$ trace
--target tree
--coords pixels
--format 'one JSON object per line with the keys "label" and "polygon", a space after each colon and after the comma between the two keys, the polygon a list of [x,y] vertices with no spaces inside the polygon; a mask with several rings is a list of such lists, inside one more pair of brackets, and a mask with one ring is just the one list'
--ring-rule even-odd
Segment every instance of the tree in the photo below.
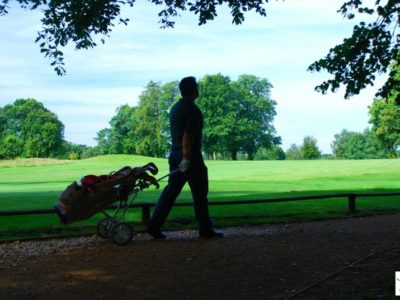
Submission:
{"label": "tree", "polygon": [[160,97],[157,102],[158,106],[158,110],[162,112],[160,115],[160,134],[163,140],[167,141],[167,146],[169,150],[172,143],[170,134],[169,111],[173,104],[180,98],[179,83],[178,81],[173,81],[165,84],[161,86],[161,93]]}
{"label": "tree", "polygon": [[378,99],[389,99],[393,101],[396,105],[400,106],[400,53],[399,51],[399,55],[397,58],[392,64],[390,68],[390,77],[392,82],[388,87],[388,93],[381,95],[383,96]]}
{"label": "tree", "polygon": [[394,95],[392,97],[386,100],[382,100],[376,99],[369,108],[370,119],[369,122],[373,125],[372,130],[380,141],[384,146],[390,153],[392,158],[395,158],[397,154],[397,150],[400,144],[400,106],[396,105]]}
{"label": "tree", "polygon": [[297,145],[293,143],[290,146],[287,150],[285,154],[287,160],[302,160],[303,158],[303,157],[300,146]]}
{"label": "tree", "polygon": [[[94,139],[98,142],[97,149],[94,153],[109,154],[135,154],[135,135],[134,137],[135,119],[136,107],[131,107],[127,104],[121,106],[116,109],[116,114],[112,118],[109,123],[111,128],[106,128],[102,129],[97,133],[97,137]],[[90,151],[87,153],[91,153]]]}
{"label": "tree", "polygon": [[270,91],[272,86],[267,79],[261,79],[253,75],[240,75],[238,80],[233,82],[234,95],[237,99],[238,104],[236,108],[237,116],[235,120],[238,124],[236,134],[240,140],[241,150],[246,152],[250,160],[254,159],[254,155],[259,147],[270,147],[273,145],[282,143],[280,137],[276,137],[276,131],[272,123],[276,113],[275,109],[276,103],[270,97]]}
{"label": "tree", "polygon": [[116,109],[116,113],[109,122],[111,128],[104,128],[98,132],[96,140],[98,143],[96,149],[90,149],[84,154],[90,157],[99,153],[104,154],[137,154],[160,157],[165,157],[169,148],[169,121],[168,112],[173,102],[177,101],[178,93],[178,81],[170,82],[163,85],[151,81],[139,97],[139,102],[138,106],[132,107],[128,105],[123,105]]}
{"label": "tree", "polygon": [[214,75],[205,75],[199,82],[199,99],[196,101],[203,113],[205,126],[203,132],[203,148],[209,156],[211,155],[213,159],[216,159],[217,153],[230,152],[233,159],[235,159],[238,151],[239,151],[239,140],[237,139],[237,135],[231,136],[234,132],[236,117],[236,105],[234,101],[234,96],[230,87],[231,81],[229,77],[221,74]]}
{"label": "tree", "polygon": [[110,122],[111,130],[108,138],[109,148],[108,152],[111,154],[121,153],[126,154],[135,154],[135,141],[134,130],[136,125],[135,120],[136,107],[131,107],[128,105],[121,105],[117,110],[116,115],[112,118]]}
{"label": "tree", "polygon": [[7,122],[6,117],[4,113],[4,111],[2,107],[0,107],[0,138],[1,140],[3,136],[6,132]]}
{"label": "tree", "polygon": [[161,84],[151,81],[139,97],[139,104],[135,113],[135,119],[136,125],[134,129],[134,134],[136,138],[135,150],[137,154],[158,157],[165,157],[169,150],[168,139],[166,132],[168,117],[168,111],[172,104],[177,99],[177,82],[171,83],[161,87]]}
{"label": "tree", "polygon": [[365,141],[364,137],[361,133],[355,132],[350,132],[344,129],[339,134],[334,135],[334,140],[331,145],[333,154],[340,159],[364,159],[365,157],[364,153],[365,145]]}
{"label": "tree", "polygon": [[[369,85],[373,85],[377,74],[386,72],[392,63],[399,60],[400,40],[400,36],[398,29],[400,18],[399,10],[400,4],[398,0],[387,0],[384,5],[381,0],[377,0],[369,2],[364,0],[347,0],[338,11],[349,19],[353,19],[356,13],[374,16],[375,21],[369,23],[362,21],[353,28],[353,32],[351,37],[344,39],[343,43],[331,48],[325,58],[318,60],[308,67],[310,71],[319,71],[324,70],[333,75],[333,79],[329,79],[315,88],[319,92],[326,93],[329,89],[334,92],[343,84],[346,88],[345,93],[345,99],[359,93],[364,88]],[[395,87],[399,87],[400,82],[394,69],[389,73],[389,78],[376,95],[382,98],[387,98]]]}
{"label": "tree", "polygon": [[390,156],[390,151],[389,151],[384,147],[375,134],[371,129],[367,128],[366,128],[363,133],[366,142],[365,149],[365,159],[376,159],[389,158]]}
{"label": "tree", "polygon": [[55,157],[62,142],[63,138],[64,127],[54,114],[46,110],[40,111],[31,111],[26,117],[23,130],[26,134],[25,147],[24,151],[26,156],[31,157]]}
{"label": "tree", "polygon": [[104,128],[97,132],[97,136],[95,139],[97,142],[97,147],[99,154],[103,154],[101,155],[107,154],[111,154],[110,151],[110,141],[111,129],[109,128]]}
{"label": "tree", "polygon": [[317,141],[314,137],[310,136],[306,136],[303,140],[303,143],[300,149],[303,159],[317,159],[321,157],[321,153],[317,145]]}
{"label": "tree", "polygon": [[232,160],[236,160],[239,151],[243,151],[247,153],[248,159],[253,159],[258,148],[262,146],[269,147],[274,144],[280,144],[280,138],[276,136],[276,131],[272,124],[273,119],[276,114],[275,109],[276,102],[270,99],[270,90],[272,86],[266,79],[261,79],[252,75],[240,75],[237,81],[233,81],[227,76],[218,74],[214,75],[208,75],[199,81],[200,89],[200,96],[197,102],[203,112],[205,125],[204,132],[204,148],[207,154],[212,156],[215,160],[217,153],[228,153]]}
{"label": "tree", "polygon": [[373,132],[367,128],[362,132],[354,132],[343,129],[340,133],[335,135],[332,144],[332,151],[336,158],[343,159],[369,159],[384,158],[388,157],[388,152],[380,144],[378,140]]}
{"label": "tree", "polygon": [[[45,108],[43,104],[33,99],[20,99],[11,104],[4,106],[2,110],[2,115],[4,130],[3,136],[15,136],[23,143],[22,153],[17,154],[27,157],[55,157],[59,151],[62,144],[64,131],[64,126],[58,119],[56,115]],[[5,141],[3,138],[3,146]],[[8,141],[13,140],[9,138]]]}

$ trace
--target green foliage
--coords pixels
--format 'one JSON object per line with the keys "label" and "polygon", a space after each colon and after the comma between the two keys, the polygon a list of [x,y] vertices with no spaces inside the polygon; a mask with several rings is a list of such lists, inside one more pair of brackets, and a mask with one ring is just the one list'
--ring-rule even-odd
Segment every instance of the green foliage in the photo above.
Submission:
{"label": "green foliage", "polygon": [[0,140],[6,133],[7,123],[7,119],[5,115],[4,110],[1,106],[0,108]]}
{"label": "green foliage", "polygon": [[305,136],[307,137],[304,137],[302,146],[300,148],[303,159],[317,159],[321,157],[321,153],[317,145],[317,141],[314,137],[310,136]]}
{"label": "green foliage", "polygon": [[88,148],[86,145],[78,144],[74,144],[66,141],[65,140],[63,144],[63,148],[61,151],[61,155],[57,157],[60,158],[67,158],[71,160],[81,159],[82,157],[83,152]]}
{"label": "green foliage", "polygon": [[300,146],[293,144],[288,148],[285,154],[286,154],[286,159],[289,160],[310,160],[317,159],[321,158],[321,153],[317,145],[317,141],[314,137],[310,136],[305,136],[307,137],[304,137],[302,145]]}
{"label": "green foliage", "polygon": [[276,114],[275,110],[276,102],[270,99],[270,90],[272,86],[267,79],[261,79],[252,75],[240,75],[237,81],[233,81],[227,76],[218,74],[214,75],[207,75],[199,82],[200,92],[200,96],[197,102],[203,112],[205,124],[204,133],[204,148],[209,157],[216,158],[218,153],[229,153],[232,160],[236,160],[239,150],[247,153],[248,159],[252,160],[258,148],[262,146],[266,147],[280,143],[280,138],[276,136],[276,131],[272,124],[273,119]]}
{"label": "green foliage", "polygon": [[303,155],[300,146],[299,146],[295,144],[291,144],[291,145],[287,150],[285,154],[287,160],[301,160],[303,159]]}
{"label": "green foliage", "polygon": [[321,160],[334,160],[335,158],[336,157],[332,154],[327,154],[325,153],[321,155]]}
{"label": "green foliage", "polygon": [[256,160],[283,160],[287,159],[285,153],[281,147],[274,145],[272,147],[268,148],[264,147],[260,147],[257,151],[254,158]]}
{"label": "green foliage", "polygon": [[241,145],[241,149],[246,152],[251,161],[258,148],[262,146],[267,147],[276,144],[280,144],[281,138],[276,136],[276,131],[272,123],[276,113],[275,109],[276,103],[270,97],[270,91],[272,86],[267,79],[261,79],[253,75],[241,75],[238,79],[232,83],[235,97],[238,99],[236,111],[237,115],[236,122],[239,122],[237,133]]}
{"label": "green foliage", "polygon": [[395,158],[397,153],[396,152],[400,144],[400,106],[396,105],[396,100],[395,96],[398,96],[394,95],[387,100],[378,100],[377,98],[369,108],[370,119],[369,122],[373,125],[372,130],[380,141],[384,146],[390,153],[393,159]]}
{"label": "green foliage", "polygon": [[[241,151],[245,152],[248,159],[253,159],[258,147],[269,147],[280,143],[280,138],[276,136],[276,131],[272,124],[273,119],[276,114],[275,109],[276,103],[269,98],[271,84],[265,79],[261,79],[251,75],[241,75],[237,81],[232,82],[228,76],[218,75],[208,75],[199,81],[200,97],[196,102],[202,110],[205,121],[203,147],[207,155],[215,159],[229,156],[233,159],[237,159],[237,153]],[[178,100],[180,95],[177,81],[162,84],[150,81],[139,97],[138,106],[133,108],[126,105],[119,107],[116,114],[110,122],[110,128],[101,129],[97,134],[97,151],[102,154],[137,154],[156,157],[165,157],[170,149],[169,108]]]}
{"label": "green foliage", "polygon": [[[64,126],[58,119],[56,115],[45,108],[43,104],[33,99],[20,99],[11,104],[7,105],[2,108],[0,112],[0,124],[2,131],[0,135],[2,145],[7,148],[8,153],[14,152],[13,157],[17,151],[16,156],[33,157],[56,157],[63,142]],[[19,143],[14,146],[6,144],[17,142]]]}
{"label": "green foliage", "polygon": [[390,155],[379,142],[377,138],[373,132],[367,128],[363,133],[355,132],[348,131],[344,129],[340,133],[335,135],[332,144],[332,151],[336,158],[341,159],[369,159],[386,158]]}
{"label": "green foliage", "polygon": [[72,153],[69,153],[68,158],[71,160],[76,160],[80,159],[80,157],[79,153],[74,152],[70,152]]}
{"label": "green foliage", "polygon": [[111,128],[105,128],[97,132],[96,140],[98,144],[95,149],[90,149],[85,155],[91,156],[101,154],[138,154],[156,157],[165,157],[169,149],[169,121],[168,112],[173,102],[177,100],[178,96],[178,84],[176,81],[167,83],[163,85],[151,81],[139,97],[139,101],[138,106],[132,107],[125,105],[118,108],[115,115],[109,122]]}
{"label": "green foliage", "polygon": [[81,159],[85,159],[101,155],[101,153],[98,147],[86,147],[81,154]]}
{"label": "green foliage", "polygon": [[135,114],[135,119],[136,125],[134,129],[134,134],[136,138],[135,152],[138,154],[156,157],[165,157],[169,149],[168,133],[169,123],[168,111],[178,96],[177,82],[168,83],[162,87],[160,83],[150,82],[147,86],[144,92],[139,97],[139,104]]}
{"label": "green foliage", "polygon": [[95,139],[98,144],[96,150],[92,150],[87,153],[87,155],[101,154],[119,154],[117,153],[131,154],[135,154],[135,138],[134,134],[135,122],[135,117],[136,107],[131,107],[128,105],[123,105],[117,108],[115,117],[114,115],[109,123],[112,128],[104,128],[97,132],[97,136]]}
{"label": "green foliage", "polygon": [[[329,79],[316,87],[316,90],[325,93],[329,90],[336,91],[342,83],[346,88],[345,98],[348,98],[358,93],[368,85],[373,85],[377,74],[383,73],[387,71],[391,63],[399,59],[398,55],[400,48],[400,34],[397,29],[399,25],[399,10],[400,6],[399,1],[386,1],[386,5],[379,1],[349,0],[344,2],[339,11],[346,17],[350,19],[354,18],[356,13],[376,17],[369,23],[361,21],[358,25],[354,26],[352,36],[346,39],[340,44],[330,49],[326,57],[315,62],[309,66],[309,71],[319,71],[324,70],[333,75],[333,79]],[[400,80],[396,78],[395,71],[392,70],[387,81],[376,95],[386,99],[390,94],[391,90],[400,84]]]}
{"label": "green foliage", "polygon": [[387,97],[382,97],[390,99],[400,107],[400,57],[397,57],[397,58],[393,63],[391,66],[390,71],[389,77],[391,81],[387,88],[389,91],[389,93]]}
{"label": "green foliage", "polygon": [[136,108],[128,105],[123,105],[117,109],[117,114],[111,119],[110,124],[111,128],[109,133],[108,140],[109,145],[108,153],[112,154],[121,153],[127,154],[131,154],[135,153],[135,138],[133,133],[135,126],[135,116]]}
{"label": "green foliage", "polygon": [[[215,159],[217,153],[222,153],[230,151],[234,152],[233,157],[239,149],[237,135],[231,136],[234,131],[236,117],[234,96],[230,87],[231,81],[229,77],[221,74],[217,74],[215,75],[205,75],[199,82],[199,98],[196,102],[203,112],[204,121],[203,138],[203,148],[207,154],[212,154]],[[229,141],[230,145],[226,146]]]}
{"label": "green foliage", "polygon": [[341,133],[335,135],[332,144],[332,149],[333,153],[337,158],[342,159],[364,159],[365,142],[365,138],[362,133],[354,132],[350,132],[344,129],[343,129]]}
{"label": "green foliage", "polygon": [[95,139],[97,142],[97,148],[100,154],[113,154],[110,150],[110,142],[111,129],[107,128],[104,128],[97,132],[97,136]]}
{"label": "green foliage", "polygon": [[168,148],[171,143],[170,131],[169,116],[169,111],[173,104],[180,98],[179,83],[178,81],[173,81],[165,84],[161,86],[161,94],[159,99],[157,103],[158,105],[158,110],[162,112],[160,115],[160,134],[163,139],[168,141]]}
{"label": "green foliage", "polygon": [[23,148],[23,144],[21,140],[21,139],[16,136],[11,134],[7,134],[5,137],[0,140],[0,158],[9,159],[13,159],[21,155]]}

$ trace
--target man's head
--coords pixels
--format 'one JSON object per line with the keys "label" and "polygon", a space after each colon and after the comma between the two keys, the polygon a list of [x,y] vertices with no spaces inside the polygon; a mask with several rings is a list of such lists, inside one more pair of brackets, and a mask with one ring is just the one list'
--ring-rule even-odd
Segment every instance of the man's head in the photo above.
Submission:
{"label": "man's head", "polygon": [[193,100],[193,101],[199,96],[197,83],[196,82],[196,78],[192,76],[188,77],[186,77],[181,80],[179,86],[180,91],[183,98]]}

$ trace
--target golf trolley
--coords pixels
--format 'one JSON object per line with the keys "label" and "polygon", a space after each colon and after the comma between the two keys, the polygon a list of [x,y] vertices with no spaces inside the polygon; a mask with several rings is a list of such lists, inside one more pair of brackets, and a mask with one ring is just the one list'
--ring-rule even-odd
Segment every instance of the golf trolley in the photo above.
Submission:
{"label": "golf trolley", "polygon": [[[153,184],[157,189],[159,186],[158,182],[179,170],[170,173],[157,180],[153,176],[158,173],[158,169],[154,163],[150,163],[144,166],[132,168],[128,166],[107,175],[89,175],[85,176],[78,182],[74,182],[67,187],[65,191],[61,193],[59,200],[54,207],[56,213],[60,219],[61,223],[68,224],[80,220],[84,220],[100,212],[105,216],[97,225],[97,234],[103,238],[110,238],[115,243],[119,245],[124,245],[130,242],[133,236],[133,231],[132,226],[125,222],[125,217],[130,205],[141,191],[148,188]],[[110,208],[111,204],[117,202],[118,203],[113,214],[106,213],[106,209]]]}

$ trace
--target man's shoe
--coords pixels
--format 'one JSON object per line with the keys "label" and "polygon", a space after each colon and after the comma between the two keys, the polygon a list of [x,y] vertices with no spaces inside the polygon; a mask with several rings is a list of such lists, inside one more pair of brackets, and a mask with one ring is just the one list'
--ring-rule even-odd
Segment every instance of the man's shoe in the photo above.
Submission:
{"label": "man's shoe", "polygon": [[151,235],[154,239],[165,239],[167,237],[166,234],[163,233],[160,229],[156,229],[152,227],[148,226],[150,227],[147,227],[146,232]]}
{"label": "man's shoe", "polygon": [[222,231],[217,230],[213,228],[211,228],[204,230],[200,230],[199,233],[199,237],[202,238],[208,238],[219,237],[223,237],[224,235]]}

